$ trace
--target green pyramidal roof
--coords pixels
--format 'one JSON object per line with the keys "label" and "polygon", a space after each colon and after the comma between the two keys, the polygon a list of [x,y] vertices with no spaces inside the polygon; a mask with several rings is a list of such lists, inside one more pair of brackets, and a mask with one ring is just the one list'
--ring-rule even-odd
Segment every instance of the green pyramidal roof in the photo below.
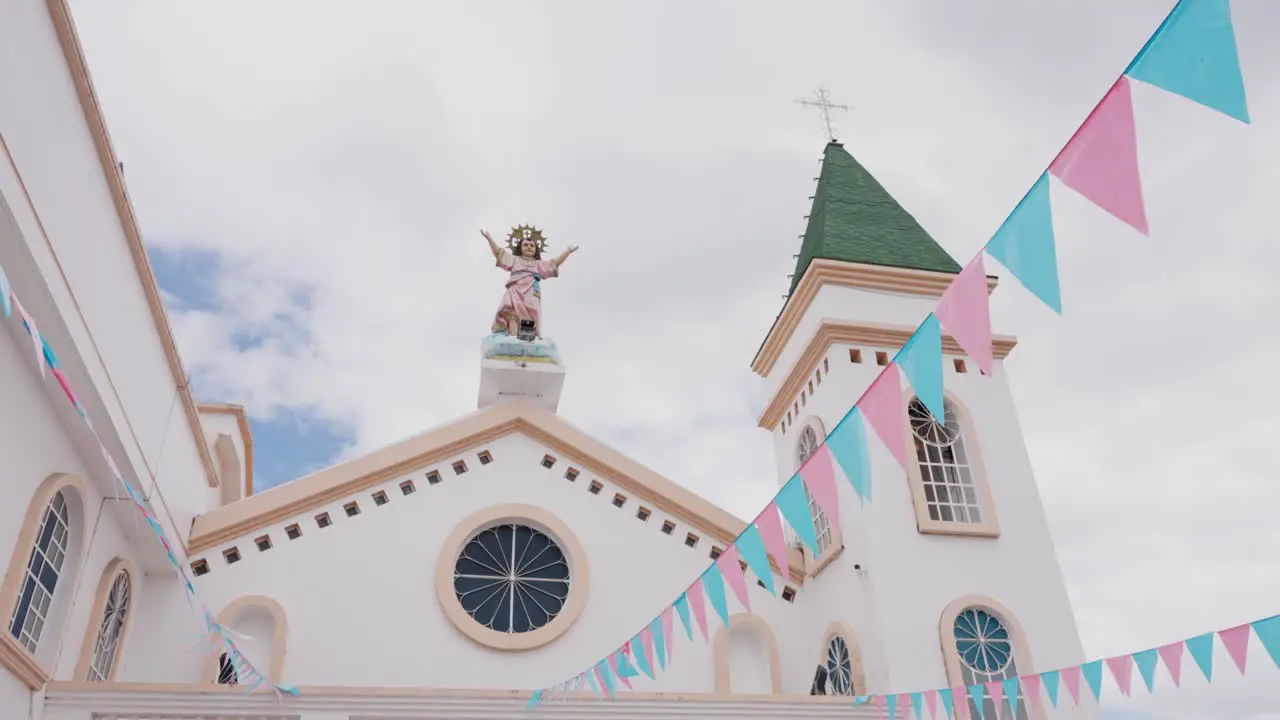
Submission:
{"label": "green pyramidal roof", "polygon": [[789,292],[793,292],[813,259],[827,259],[866,264],[955,273],[961,270],[959,265],[879,183],[876,179],[836,141],[827,145],[809,219]]}

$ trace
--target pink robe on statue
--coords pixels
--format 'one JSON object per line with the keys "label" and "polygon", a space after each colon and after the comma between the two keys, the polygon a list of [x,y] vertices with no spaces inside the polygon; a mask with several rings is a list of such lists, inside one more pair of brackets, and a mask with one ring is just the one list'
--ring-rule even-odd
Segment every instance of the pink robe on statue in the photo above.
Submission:
{"label": "pink robe on statue", "polygon": [[[540,317],[540,279],[556,277],[559,271],[553,260],[537,260],[515,255],[508,249],[503,249],[501,256],[497,262],[497,266],[510,272],[501,304],[495,316],[491,331],[506,333],[509,327],[508,322],[513,316],[518,320],[532,320],[535,324],[537,336],[541,337],[542,329]],[[519,322],[514,323],[518,331]]]}

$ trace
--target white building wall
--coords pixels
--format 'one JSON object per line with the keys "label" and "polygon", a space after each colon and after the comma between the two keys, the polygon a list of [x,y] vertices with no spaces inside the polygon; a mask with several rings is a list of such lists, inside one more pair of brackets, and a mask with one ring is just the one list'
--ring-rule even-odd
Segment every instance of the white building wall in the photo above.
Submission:
{"label": "white building wall", "polygon": [[[105,406],[97,424],[120,428],[123,441],[122,469],[149,485],[158,483],[165,502],[156,514],[174,537],[184,537],[194,516],[207,509],[205,471],[196,445],[203,440],[188,427],[181,407],[174,408],[177,389],[139,278],[72,77],[45,3],[26,0],[0,0],[0,132],[12,161],[0,157],[0,189],[16,220],[33,277],[40,277],[70,337],[55,347],[61,356],[80,355],[88,373],[77,386],[83,394],[96,387]],[[16,287],[21,279],[12,276],[27,267],[16,262],[15,249],[0,253]],[[168,468],[160,472],[161,456]]]}
{"label": "white building wall", "polygon": [[[89,617],[98,584],[106,565],[119,556],[139,564],[134,541],[125,534],[141,537],[144,530],[122,526],[120,503],[104,500],[97,484],[89,480],[80,448],[66,434],[65,427],[54,411],[55,403],[65,402],[40,380],[26,334],[9,323],[0,334],[0,386],[5,389],[5,412],[0,413],[0,457],[5,458],[4,475],[7,502],[0,503],[0,555],[7,564],[17,549],[23,565],[30,552],[30,547],[16,548],[17,537],[37,488],[51,475],[59,473],[85,478],[84,525],[72,531],[79,534],[76,544],[80,552],[67,556],[55,590],[53,622],[44,629],[36,655],[39,662],[55,679],[72,680],[88,626],[100,619]],[[4,632],[8,632],[12,606],[0,608]],[[134,579],[136,590],[142,590],[146,581],[142,576]],[[136,512],[131,506],[123,509],[128,513]]]}
{"label": "white building wall", "polygon": [[23,681],[13,674],[5,666],[0,666],[0,708],[4,713],[3,717],[26,718],[31,705],[32,699],[32,693]]}
{"label": "white building wall", "polygon": [[[806,586],[807,601],[835,609],[849,604],[851,598],[863,598],[854,627],[858,629],[872,692],[899,692],[941,687],[948,683],[943,663],[939,625],[945,606],[965,595],[986,595],[1011,609],[1027,635],[1033,667],[1019,667],[1020,672],[1041,671],[1082,662],[1083,652],[1001,361],[992,378],[981,375],[970,359],[970,372],[957,373],[948,355],[944,359],[944,384],[968,409],[974,428],[965,441],[980,446],[1001,533],[996,539],[922,534],[918,530],[908,477],[869,426],[866,432],[871,449],[874,501],[862,508],[845,478],[839,473],[845,551]],[[862,364],[851,363],[848,345],[837,344],[827,352],[829,371],[787,431],[774,429],[780,483],[795,473],[795,442],[806,417],[817,417],[829,433],[882,369],[875,362],[875,350],[896,353],[897,347],[862,347]],[[779,385],[823,318],[842,318],[915,327],[932,309],[933,300],[827,286],[821,290],[773,372],[771,385]]]}
{"label": "white building wall", "polygon": [[[241,596],[264,595],[279,601],[287,614],[289,634],[283,681],[303,685],[356,685],[479,688],[535,688],[566,679],[622,643],[673,600],[710,564],[711,539],[679,517],[672,535],[660,532],[666,516],[645,500],[629,495],[622,509],[611,504],[617,489],[609,479],[584,472],[573,483],[565,479],[566,468],[583,466],[522,435],[511,435],[458,456],[468,461],[469,471],[455,477],[448,462],[437,465],[444,482],[428,486],[425,468],[324,508],[335,523],[327,529],[317,528],[313,510],[204,553],[213,571],[197,580],[198,589],[215,614]],[[461,634],[440,610],[436,597],[435,567],[442,543],[460,520],[483,508],[509,502],[543,507],[569,526],[585,549],[590,569],[590,596],[580,618],[564,635],[542,648],[524,652],[499,652],[479,645]],[[822,635],[831,617],[816,611],[808,593],[801,591],[793,604],[770,594],[750,581],[752,611],[771,625],[779,645],[784,692],[806,694],[820,655]],[[713,642],[687,641],[677,619],[674,670],[652,681],[642,677],[632,681],[637,690],[707,692],[714,691]],[[191,683],[199,679],[200,663],[170,651],[130,656],[129,679]],[[149,618],[148,638],[180,633],[190,621],[169,608]],[[147,600],[174,605],[181,597],[158,585]],[[361,515],[347,518],[341,507],[352,498],[360,501]],[[221,553],[234,544],[244,559],[228,566]],[[413,478],[419,491],[404,497],[397,486],[406,477]],[[269,534],[274,547],[262,553],[254,545],[255,537]],[[304,536],[288,541],[283,527],[297,521]],[[375,507],[370,494],[382,488],[392,500]],[[690,530],[703,536],[695,549],[685,547],[684,538]],[[495,459],[489,466],[477,463],[475,453],[487,449]],[[635,517],[639,504],[655,510],[646,523]],[[708,604],[712,641],[720,623]],[[558,459],[550,470],[540,464],[547,453]],[[598,495],[587,491],[592,479],[604,484]],[[730,612],[744,612],[729,590]]]}

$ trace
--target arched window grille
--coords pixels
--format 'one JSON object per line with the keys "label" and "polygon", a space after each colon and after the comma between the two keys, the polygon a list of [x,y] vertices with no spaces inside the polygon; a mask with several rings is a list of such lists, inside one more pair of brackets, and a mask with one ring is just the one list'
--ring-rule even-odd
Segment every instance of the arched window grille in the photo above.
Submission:
{"label": "arched window grille", "polygon": [[129,574],[125,572],[119,572],[113,581],[106,600],[88,674],[88,680],[100,682],[108,680],[117,661],[123,631],[130,608],[131,600],[131,586]]}
{"label": "arched window grille", "polygon": [[826,657],[827,684],[830,694],[841,695],[854,695],[853,670],[851,654],[847,642],[839,635],[832,635],[828,641]]}
{"label": "arched window grille", "polygon": [[70,522],[67,501],[62,491],[57,491],[45,510],[22,582],[17,603],[10,620],[10,633],[31,652],[35,653],[47,621],[57,585],[65,560],[70,538]]}
{"label": "arched window grille", "polygon": [[945,400],[945,422],[939,423],[918,398],[913,398],[907,408],[929,518],[933,521],[978,524],[984,521],[978,490],[974,480],[971,460],[953,403]]}
{"label": "arched window grille", "polygon": [[228,653],[223,652],[219,657],[218,662],[218,667],[217,684],[230,685],[238,684],[238,674]]}
{"label": "arched window grille", "polygon": [[[967,686],[1005,680],[1018,675],[1011,634],[1003,620],[987,610],[972,607],[964,610],[957,615],[953,628],[956,649],[959,656],[963,683]],[[998,712],[990,695],[985,696],[982,717],[997,720],[1028,720],[1025,698],[1019,689],[1017,714],[1013,712],[1008,699],[1003,700]],[[968,704],[971,717],[979,717],[976,705],[970,697]]]}

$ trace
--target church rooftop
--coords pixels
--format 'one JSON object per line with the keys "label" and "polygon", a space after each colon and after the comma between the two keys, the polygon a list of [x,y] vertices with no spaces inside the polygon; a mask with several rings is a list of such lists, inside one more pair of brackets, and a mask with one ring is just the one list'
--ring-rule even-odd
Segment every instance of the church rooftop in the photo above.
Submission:
{"label": "church rooftop", "polygon": [[961,267],[840,143],[833,141],[827,145],[811,211],[788,294],[793,293],[812,260],[819,259],[951,273],[959,273]]}

